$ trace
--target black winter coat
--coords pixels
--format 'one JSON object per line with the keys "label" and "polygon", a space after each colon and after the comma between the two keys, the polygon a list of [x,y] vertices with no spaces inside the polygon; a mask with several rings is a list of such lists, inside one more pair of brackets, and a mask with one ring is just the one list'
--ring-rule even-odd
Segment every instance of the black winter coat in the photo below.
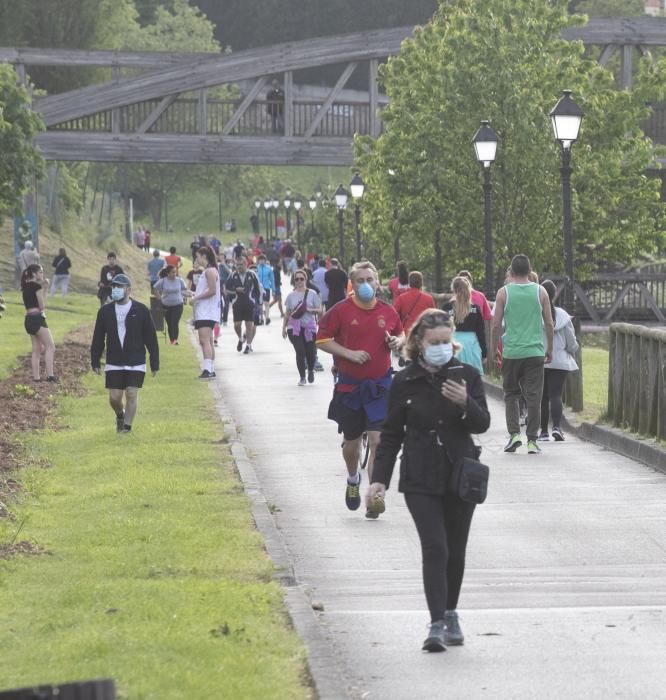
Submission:
{"label": "black winter coat", "polygon": [[132,299],[130,302],[132,306],[126,318],[126,333],[123,346],[120,345],[114,302],[101,307],[98,312],[91,347],[91,364],[93,369],[100,368],[101,358],[106,345],[106,364],[121,366],[133,366],[145,364],[146,360],[145,350],[148,349],[150,357],[150,368],[153,373],[159,370],[159,349],[155,327],[147,307],[143,304]]}
{"label": "black winter coat", "polygon": [[[481,377],[474,367],[453,359],[433,375],[415,362],[395,376],[390,390],[388,413],[383,425],[373,468],[373,481],[389,486],[398,452],[403,448],[400,467],[399,491],[445,495],[452,465],[464,457],[477,457],[477,450],[471,437],[472,433],[483,433],[489,428],[490,418]],[[441,386],[453,366],[462,367],[455,376],[465,379],[468,394],[467,405],[465,410],[441,395]]]}

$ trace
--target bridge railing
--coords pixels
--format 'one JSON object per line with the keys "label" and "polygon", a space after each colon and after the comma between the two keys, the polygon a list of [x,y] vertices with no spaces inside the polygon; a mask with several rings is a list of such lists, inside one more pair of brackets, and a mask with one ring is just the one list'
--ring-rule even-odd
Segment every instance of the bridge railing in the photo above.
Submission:
{"label": "bridge railing", "polygon": [[666,144],[666,103],[660,103],[653,106],[653,112],[649,119],[645,121],[642,125],[644,132],[654,143],[661,144]]}
{"label": "bridge railing", "polygon": [[642,326],[620,323],[614,323],[610,327],[609,353],[608,416],[615,426],[623,428],[662,440],[666,440],[666,331]]}
{"label": "bridge railing", "polygon": [[[369,134],[371,129],[370,108],[368,103],[351,101],[341,102],[336,101],[329,108],[314,132],[313,136],[345,137],[350,138],[355,134]],[[200,106],[197,99],[179,99],[169,106],[149,129],[147,133],[174,134],[200,134],[199,122]],[[256,100],[245,111],[231,131],[231,135],[253,136],[272,135],[273,127],[270,112],[277,106],[264,100]],[[240,100],[208,100],[206,106],[206,135],[219,135],[236,111]],[[130,105],[119,109],[120,133],[134,133],[160,104],[160,100],[156,99]],[[112,132],[112,110],[107,111],[57,124],[53,129],[100,132]],[[294,101],[292,117],[293,136],[304,136],[309,126],[322,108],[322,103],[313,101]]]}

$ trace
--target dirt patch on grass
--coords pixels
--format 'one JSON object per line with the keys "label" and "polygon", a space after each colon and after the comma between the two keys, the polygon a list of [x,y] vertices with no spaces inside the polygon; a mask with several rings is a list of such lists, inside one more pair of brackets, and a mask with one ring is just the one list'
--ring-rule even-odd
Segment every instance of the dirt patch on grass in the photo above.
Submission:
{"label": "dirt patch on grass", "polygon": [[[59,384],[32,381],[31,360],[29,353],[18,359],[18,367],[10,376],[0,382],[0,438],[0,518],[9,516],[8,504],[17,494],[21,488],[16,474],[28,461],[22,444],[31,431],[44,428],[48,415],[60,395],[83,394],[80,378],[90,368],[89,349],[90,327],[85,327],[70,334],[56,347],[55,370]],[[35,465],[34,459],[30,459],[30,464]],[[48,462],[43,462],[43,466],[48,466]],[[29,347],[28,337],[25,345]],[[0,548],[0,557],[4,550]]]}
{"label": "dirt patch on grass", "polygon": [[22,540],[13,544],[0,544],[0,559],[7,559],[19,555],[38,555],[47,554],[48,552],[34,543],[28,540]]}

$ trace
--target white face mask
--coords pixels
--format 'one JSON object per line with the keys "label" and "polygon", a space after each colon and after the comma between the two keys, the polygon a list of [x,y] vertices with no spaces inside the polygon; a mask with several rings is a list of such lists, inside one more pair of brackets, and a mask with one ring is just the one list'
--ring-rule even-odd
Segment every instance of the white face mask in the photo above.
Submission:
{"label": "white face mask", "polygon": [[112,287],[111,296],[114,301],[120,301],[124,300],[125,294],[125,288],[116,286],[117,287]]}
{"label": "white face mask", "polygon": [[452,343],[439,343],[441,344],[429,345],[424,348],[423,355],[424,358],[427,363],[434,366],[442,366],[448,363],[453,356],[453,347]]}

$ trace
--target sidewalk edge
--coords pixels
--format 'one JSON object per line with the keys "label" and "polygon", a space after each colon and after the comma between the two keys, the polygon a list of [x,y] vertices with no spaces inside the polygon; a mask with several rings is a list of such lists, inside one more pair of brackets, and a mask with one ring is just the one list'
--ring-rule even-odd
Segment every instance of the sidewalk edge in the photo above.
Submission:
{"label": "sidewalk edge", "polygon": [[[666,450],[616,428],[585,422],[577,422],[575,416],[565,414],[563,416],[563,427],[583,440],[597,444],[602,447],[642,463],[649,467],[666,474]],[[502,401],[504,400],[503,390],[500,386],[483,377],[486,393],[493,398]]]}

